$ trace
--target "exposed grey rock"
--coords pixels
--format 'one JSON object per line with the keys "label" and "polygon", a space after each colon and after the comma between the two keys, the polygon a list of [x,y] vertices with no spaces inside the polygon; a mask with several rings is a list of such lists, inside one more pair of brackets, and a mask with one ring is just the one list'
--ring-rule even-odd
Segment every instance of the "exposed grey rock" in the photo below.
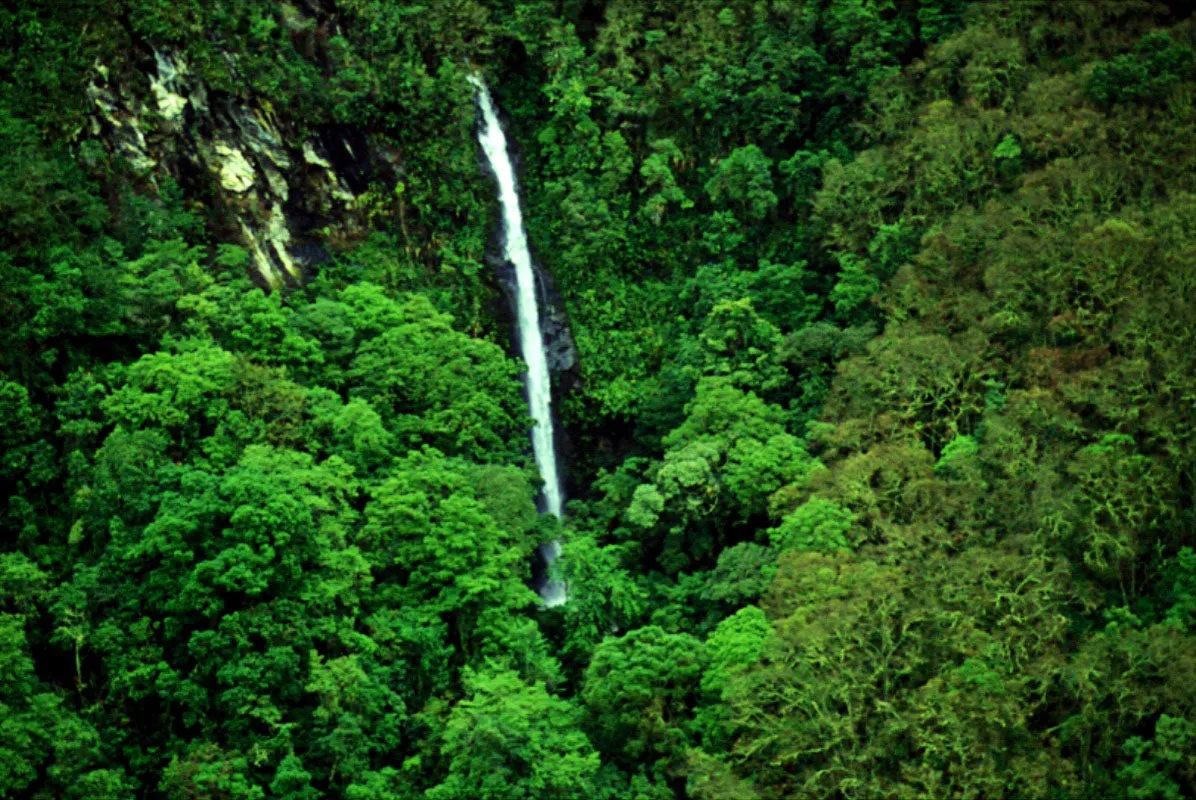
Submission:
{"label": "exposed grey rock", "polygon": [[162,51],[155,51],[156,74],[150,77],[150,86],[156,100],[159,114],[167,123],[179,123],[189,100],[183,94],[184,81],[188,71],[183,59]]}
{"label": "exposed grey rock", "polygon": [[[180,55],[166,48],[153,49],[154,72],[146,75],[148,93],[132,84],[111,81],[108,67],[97,63],[87,93],[94,109],[91,132],[124,157],[134,171],[155,187],[166,174],[181,181],[207,177],[229,219],[231,233],[241,238],[261,279],[272,288],[299,282],[314,260],[323,256],[316,231],[326,226],[339,227],[345,235],[367,227],[353,188],[372,172],[374,155],[360,133],[356,144],[335,133],[334,149],[343,148],[349,159],[332,155],[318,137],[302,140],[295,124],[277,115],[268,99],[232,97],[211,91]],[[303,27],[302,10],[291,6],[292,25]],[[390,154],[378,154],[383,173],[395,172],[386,161]],[[224,54],[231,71],[240,66],[234,54]]]}
{"label": "exposed grey rock", "polygon": [[310,142],[303,142],[303,155],[305,163],[309,165],[326,169],[331,169],[332,165],[331,162],[317,152],[314,145]]}
{"label": "exposed grey rock", "polygon": [[127,159],[133,171],[138,175],[147,176],[158,166],[158,162],[149,155],[149,146],[139,121],[146,113],[144,106],[129,108],[106,84],[108,71],[97,69],[97,76],[88,85],[87,94],[96,110],[97,118],[93,120],[92,130],[98,134],[106,122],[110,129],[109,138],[115,152]]}
{"label": "exposed grey rock", "polygon": [[287,170],[291,165],[291,161],[272,114],[260,106],[249,106],[242,104],[230,105],[230,113],[242,135],[242,139],[254,153],[280,170]]}
{"label": "exposed grey rock", "polygon": [[577,350],[569,329],[567,319],[563,310],[554,306],[548,306],[542,324],[545,353],[550,372],[563,372],[571,370],[577,365]]}
{"label": "exposed grey rock", "polygon": [[350,188],[346,178],[338,173],[331,159],[318,141],[305,141],[302,146],[303,160],[311,171],[310,180],[320,188],[316,195],[322,200],[321,212],[326,214],[332,211],[335,200],[342,208],[352,208],[356,202],[357,197]]}
{"label": "exposed grey rock", "polygon": [[254,168],[245,157],[241,150],[222,142],[218,142],[212,147],[218,162],[218,171],[221,186],[226,190],[239,194],[249,191],[254,185],[256,181],[256,174]]}

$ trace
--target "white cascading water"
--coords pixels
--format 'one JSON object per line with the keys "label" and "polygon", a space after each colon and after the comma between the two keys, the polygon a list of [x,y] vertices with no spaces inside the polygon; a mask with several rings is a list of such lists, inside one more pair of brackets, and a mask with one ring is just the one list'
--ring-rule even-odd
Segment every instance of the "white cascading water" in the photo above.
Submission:
{"label": "white cascading water", "polygon": [[[484,82],[477,75],[468,78],[476,90],[484,121],[478,132],[478,140],[497,180],[504,227],[504,256],[514,267],[517,287],[516,306],[520,350],[527,367],[525,378],[530,413],[535,423],[531,433],[534,457],[544,484],[543,497],[545,510],[559,518],[562,513],[562,494],[557,465],[551,409],[551,386],[540,324],[534,272],[520,207],[514,170],[493,100]],[[561,605],[567,598],[565,586],[559,581],[550,578],[539,591],[546,606]],[[542,553],[549,566],[560,554],[560,544],[554,540],[542,548]]]}

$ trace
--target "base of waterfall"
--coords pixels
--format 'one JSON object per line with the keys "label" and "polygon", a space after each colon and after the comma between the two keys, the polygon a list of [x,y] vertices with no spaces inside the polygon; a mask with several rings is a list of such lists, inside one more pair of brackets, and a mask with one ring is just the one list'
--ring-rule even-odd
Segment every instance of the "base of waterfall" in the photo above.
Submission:
{"label": "base of waterfall", "polygon": [[[543,607],[552,608],[564,604],[568,599],[566,583],[548,576],[539,590],[539,594],[543,602]],[[549,570],[560,554],[561,548],[559,541],[555,540],[540,546],[540,554]]]}

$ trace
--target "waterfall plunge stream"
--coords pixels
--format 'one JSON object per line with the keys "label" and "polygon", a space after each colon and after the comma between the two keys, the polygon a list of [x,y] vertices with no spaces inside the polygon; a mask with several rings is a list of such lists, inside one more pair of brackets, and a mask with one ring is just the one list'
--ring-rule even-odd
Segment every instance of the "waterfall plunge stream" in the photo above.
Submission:
{"label": "waterfall plunge stream", "polygon": [[[534,457],[544,484],[542,491],[544,510],[559,518],[562,513],[562,493],[556,457],[551,409],[551,386],[540,321],[536,289],[536,279],[522,218],[514,170],[495,105],[487,87],[480,77],[475,75],[468,78],[476,90],[483,121],[478,131],[478,140],[497,181],[503,217],[504,257],[513,265],[516,279],[516,310],[520,354],[527,365],[525,380],[530,413],[535,423],[531,433]],[[550,607],[566,602],[566,587],[559,581],[549,578],[539,591],[545,604]],[[560,544],[554,540],[540,549],[549,566],[560,554]]]}

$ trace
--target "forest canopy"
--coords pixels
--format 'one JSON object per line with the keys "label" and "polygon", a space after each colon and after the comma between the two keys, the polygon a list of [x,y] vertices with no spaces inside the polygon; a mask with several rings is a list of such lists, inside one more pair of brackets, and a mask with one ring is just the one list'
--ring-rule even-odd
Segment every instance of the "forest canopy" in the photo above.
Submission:
{"label": "forest canopy", "polygon": [[[1196,787],[1196,29],[1186,3],[1145,0],[593,0],[409,3],[386,0],[77,0],[0,5],[0,799],[348,800],[1044,798],[1178,800]],[[553,376],[569,498],[564,520],[536,513],[540,484],[502,274],[498,203],[475,142],[474,72],[488,82],[515,150],[528,239],[575,345],[575,362]],[[546,609],[536,594],[539,546],[558,539],[568,602]]]}

